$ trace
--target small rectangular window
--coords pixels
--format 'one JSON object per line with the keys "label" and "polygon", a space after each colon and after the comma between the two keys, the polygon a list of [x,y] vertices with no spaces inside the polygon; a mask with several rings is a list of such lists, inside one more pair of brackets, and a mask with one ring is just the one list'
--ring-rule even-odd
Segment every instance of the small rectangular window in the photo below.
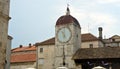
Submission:
{"label": "small rectangular window", "polygon": [[93,44],[89,44],[89,48],[93,48]]}
{"label": "small rectangular window", "polygon": [[40,58],[38,61],[38,65],[39,64],[43,65],[44,63],[44,58]]}
{"label": "small rectangular window", "polygon": [[43,48],[40,48],[40,53],[43,53]]}
{"label": "small rectangular window", "polygon": [[113,42],[115,42],[115,39],[112,39]]}

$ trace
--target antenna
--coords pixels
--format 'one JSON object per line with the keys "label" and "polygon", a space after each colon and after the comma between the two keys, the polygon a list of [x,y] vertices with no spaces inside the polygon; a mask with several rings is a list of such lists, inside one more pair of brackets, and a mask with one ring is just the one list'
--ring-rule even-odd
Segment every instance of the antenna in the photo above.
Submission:
{"label": "antenna", "polygon": [[66,0],[66,4],[69,4],[69,0]]}
{"label": "antenna", "polygon": [[70,5],[70,0],[66,0],[66,4],[68,8]]}
{"label": "antenna", "polygon": [[67,6],[69,9],[69,4],[67,2]]}
{"label": "antenna", "polygon": [[104,39],[106,39],[106,35],[104,35]]}
{"label": "antenna", "polygon": [[88,26],[87,30],[88,28],[88,33],[90,33],[90,24],[91,26],[90,21],[90,17],[88,13],[87,12],[88,17],[87,18]]}
{"label": "antenna", "polygon": [[88,34],[90,32],[89,23],[88,24]]}

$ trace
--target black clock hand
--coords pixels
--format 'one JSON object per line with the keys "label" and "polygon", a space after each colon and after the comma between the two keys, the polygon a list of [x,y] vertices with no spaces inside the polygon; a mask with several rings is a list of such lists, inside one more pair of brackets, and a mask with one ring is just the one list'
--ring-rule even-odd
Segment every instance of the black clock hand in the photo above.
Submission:
{"label": "black clock hand", "polygon": [[65,39],[65,34],[62,30],[62,34]]}

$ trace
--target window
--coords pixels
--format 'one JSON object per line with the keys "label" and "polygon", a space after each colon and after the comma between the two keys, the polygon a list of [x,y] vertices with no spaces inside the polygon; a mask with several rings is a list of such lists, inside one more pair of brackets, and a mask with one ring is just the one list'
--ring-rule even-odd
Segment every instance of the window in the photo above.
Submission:
{"label": "window", "polygon": [[113,42],[115,42],[115,39],[112,39]]}
{"label": "window", "polygon": [[40,58],[38,61],[38,64],[43,65],[44,63],[44,58]]}
{"label": "window", "polygon": [[89,48],[93,48],[93,44],[89,44]]}
{"label": "window", "polygon": [[117,47],[118,45],[118,43],[112,43],[112,44],[113,47]]}
{"label": "window", "polygon": [[43,53],[43,48],[40,48],[40,53]]}

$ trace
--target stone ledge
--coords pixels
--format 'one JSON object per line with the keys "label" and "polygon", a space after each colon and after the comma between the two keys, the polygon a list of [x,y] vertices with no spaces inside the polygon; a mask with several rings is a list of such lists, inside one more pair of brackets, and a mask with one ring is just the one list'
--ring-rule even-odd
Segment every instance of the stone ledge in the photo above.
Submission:
{"label": "stone ledge", "polygon": [[10,17],[9,16],[9,15],[4,14],[1,12],[0,11],[0,16],[4,18],[5,19],[10,20],[12,18]]}

